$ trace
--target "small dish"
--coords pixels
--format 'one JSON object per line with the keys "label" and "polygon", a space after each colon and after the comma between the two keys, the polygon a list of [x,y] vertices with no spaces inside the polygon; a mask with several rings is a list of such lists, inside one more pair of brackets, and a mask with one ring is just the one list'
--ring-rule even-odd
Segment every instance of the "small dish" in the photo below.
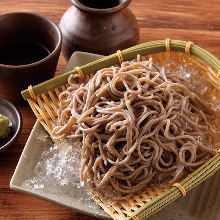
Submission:
{"label": "small dish", "polygon": [[6,138],[0,139],[0,152],[6,149],[16,142],[16,141],[20,134],[22,126],[22,118],[20,113],[18,110],[12,103],[5,99],[0,97],[0,114],[1,114],[7,117],[10,121],[10,122],[9,126],[11,131],[10,132],[9,136]]}

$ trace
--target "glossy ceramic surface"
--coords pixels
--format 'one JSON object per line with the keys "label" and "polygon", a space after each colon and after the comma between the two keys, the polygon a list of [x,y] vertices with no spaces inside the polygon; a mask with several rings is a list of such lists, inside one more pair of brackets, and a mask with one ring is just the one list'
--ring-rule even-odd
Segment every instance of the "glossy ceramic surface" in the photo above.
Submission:
{"label": "glossy ceramic surface", "polygon": [[16,107],[11,103],[5,99],[0,97],[0,113],[8,118],[10,122],[9,125],[11,131],[10,132],[7,138],[0,138],[0,152],[7,149],[8,148],[15,143],[20,134],[22,127],[22,118],[20,113]]}
{"label": "glossy ceramic surface", "polygon": [[82,51],[99,54],[106,55],[114,53],[118,50],[121,50],[137,44],[139,40],[139,30],[137,22],[135,17],[131,10],[127,7],[131,0],[117,0],[115,5],[109,4],[113,1],[102,1],[98,0],[94,1],[82,0],[72,0],[73,6],[68,9],[64,14],[61,19],[60,23],[60,27],[63,35],[63,43],[62,52],[67,61],[73,52],[78,51]]}
{"label": "glossy ceramic surface", "polygon": [[[45,47],[50,52],[49,55],[38,61],[24,65],[5,65],[4,63],[0,63],[0,96],[5,98],[17,105],[24,104],[24,102],[20,93],[30,85],[34,85],[46,80],[52,78],[55,72],[61,48],[62,36],[60,31],[56,24],[47,18],[41,15],[32,13],[24,12],[18,12],[14,13],[11,13],[0,16],[0,53],[2,52],[1,48],[5,48],[5,45],[11,44],[15,44],[15,45],[19,42],[34,42]],[[15,53],[16,48],[10,47],[12,49],[7,53]],[[20,47],[20,57],[24,51]],[[6,54],[1,54],[1,56],[8,55]]]}

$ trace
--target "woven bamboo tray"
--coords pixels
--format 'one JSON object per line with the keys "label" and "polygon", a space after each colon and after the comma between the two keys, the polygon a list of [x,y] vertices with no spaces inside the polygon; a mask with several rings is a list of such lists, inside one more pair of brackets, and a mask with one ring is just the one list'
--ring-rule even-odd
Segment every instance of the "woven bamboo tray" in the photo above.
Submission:
{"label": "woven bamboo tray", "polygon": [[[27,100],[36,116],[47,131],[51,134],[53,127],[56,126],[58,103],[58,97],[61,92],[65,91],[68,86],[67,81],[69,75],[78,73],[85,77],[85,81],[94,75],[94,73],[100,69],[114,65],[119,65],[123,61],[134,59],[139,54],[141,55],[143,60],[152,57],[154,61],[158,61],[161,65],[165,59],[170,56],[179,63],[182,63],[184,59],[188,62],[193,63],[199,71],[199,74],[203,75],[208,80],[218,89],[220,85],[219,81],[220,73],[220,61],[214,56],[205,50],[195,45],[191,41],[187,42],[167,39],[165,40],[153,41],[135,46],[100,59],[66,73],[57,77],[44,82],[35,86],[31,86],[26,90],[22,91],[23,98]],[[95,201],[114,219],[145,219],[158,211],[178,198],[185,195],[190,190],[214,174],[220,167],[220,155],[219,151],[216,151],[216,155],[206,163],[188,176],[180,182],[175,184],[169,190],[166,185],[167,184],[161,183],[160,185],[148,188],[138,195],[126,200],[115,203],[105,199],[102,195],[92,195]]]}

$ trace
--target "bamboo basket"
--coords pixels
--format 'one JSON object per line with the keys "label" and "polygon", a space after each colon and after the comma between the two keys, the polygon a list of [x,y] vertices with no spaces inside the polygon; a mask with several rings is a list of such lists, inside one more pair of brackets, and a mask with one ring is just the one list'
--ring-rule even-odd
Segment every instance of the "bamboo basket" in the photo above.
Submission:
{"label": "bamboo basket", "polygon": [[[100,69],[114,65],[119,65],[123,61],[134,59],[139,53],[142,57],[142,59],[148,59],[152,57],[154,61],[158,61],[161,65],[165,59],[170,56],[179,63],[183,63],[183,59],[194,64],[201,74],[217,88],[220,86],[220,61],[214,56],[205,50],[195,45],[191,42],[186,42],[185,41],[165,39],[165,40],[154,41],[138,45],[116,53],[75,69],[71,71],[32,87],[31,85],[27,90],[22,91],[23,98],[27,100],[36,116],[50,135],[53,128],[56,124],[58,104],[58,97],[61,92],[66,90],[68,86],[67,80],[69,75],[78,73],[85,77],[87,81],[94,73]],[[145,219],[158,211],[178,198],[185,195],[190,190],[214,174],[220,167],[220,152],[218,149],[215,156],[180,182],[175,184],[170,188],[168,189],[166,185],[162,183],[157,186],[147,188],[140,194],[126,200],[113,203],[109,200],[107,200],[100,194],[92,195],[94,200],[103,208],[106,213],[110,215],[114,219]]]}

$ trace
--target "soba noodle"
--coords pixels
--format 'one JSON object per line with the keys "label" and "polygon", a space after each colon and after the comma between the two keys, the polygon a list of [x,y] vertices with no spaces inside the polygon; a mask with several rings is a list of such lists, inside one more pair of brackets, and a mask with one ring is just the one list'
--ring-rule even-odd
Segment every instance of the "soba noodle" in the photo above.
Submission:
{"label": "soba noodle", "polygon": [[136,60],[123,62],[120,68],[114,66],[100,70],[87,83],[80,79],[78,75],[71,75],[68,80],[69,88],[59,96],[60,104],[58,114],[58,123],[53,132],[53,138],[73,141],[77,139],[82,139],[82,156],[81,179],[85,180],[98,189],[108,186],[115,192],[115,199],[120,199],[138,192],[150,184],[165,179],[171,183],[178,181],[185,172],[192,171],[205,162],[214,154],[211,146],[207,140],[212,130],[210,122],[212,117],[204,101],[177,80],[173,81],[165,72],[165,69],[154,64],[151,59],[142,62],[139,55]]}

